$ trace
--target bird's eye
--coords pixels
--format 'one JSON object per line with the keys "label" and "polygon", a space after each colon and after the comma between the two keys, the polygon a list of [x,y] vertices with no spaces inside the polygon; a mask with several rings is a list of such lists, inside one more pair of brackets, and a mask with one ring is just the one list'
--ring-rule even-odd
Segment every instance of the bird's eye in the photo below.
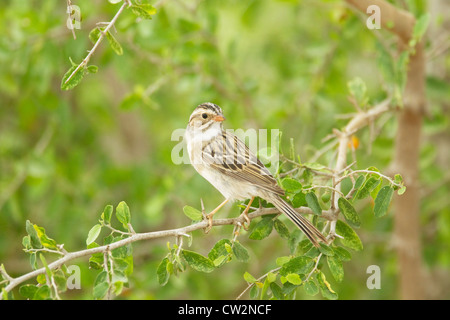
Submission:
{"label": "bird's eye", "polygon": [[203,113],[202,116],[203,119],[205,119],[209,116],[205,113]]}

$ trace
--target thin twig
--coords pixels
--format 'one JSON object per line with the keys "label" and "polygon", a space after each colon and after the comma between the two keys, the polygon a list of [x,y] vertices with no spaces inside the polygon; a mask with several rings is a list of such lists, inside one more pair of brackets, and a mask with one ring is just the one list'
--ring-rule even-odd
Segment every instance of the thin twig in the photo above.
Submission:
{"label": "thin twig", "polygon": [[[269,271],[265,274],[257,279],[256,280],[255,282],[259,282],[263,279],[268,276],[269,273],[273,273],[276,272],[282,268],[280,267],[278,267]],[[239,300],[249,289],[255,285],[255,283],[251,283],[237,296],[236,300]]]}
{"label": "thin twig", "polygon": [[[67,0],[67,7],[68,19],[71,19],[71,15],[72,11],[71,9],[72,5],[71,0]],[[69,29],[71,29],[74,40],[76,40],[75,28],[72,26],[73,27]]]}
{"label": "thin twig", "polygon": [[85,67],[96,50],[101,42],[104,38],[108,32],[114,25],[118,18],[125,8],[125,7],[130,6],[130,1],[126,0],[119,9],[115,16],[113,18],[105,28],[105,29],[100,32],[100,35],[96,42],[85,58],[70,75],[65,81],[64,84],[68,83],[79,70],[83,67]]}
{"label": "thin twig", "polygon": [[309,273],[305,280],[305,282],[308,281],[311,276],[317,269],[320,259],[323,254],[321,252],[317,258],[316,264],[315,265],[311,272]]}
{"label": "thin twig", "polygon": [[394,185],[401,188],[402,184],[396,182],[391,178],[390,177],[380,173],[380,172],[369,170],[355,170],[341,177],[335,182],[335,186],[339,183],[346,178],[355,174],[362,173],[376,174],[377,175],[387,180],[393,185]]}

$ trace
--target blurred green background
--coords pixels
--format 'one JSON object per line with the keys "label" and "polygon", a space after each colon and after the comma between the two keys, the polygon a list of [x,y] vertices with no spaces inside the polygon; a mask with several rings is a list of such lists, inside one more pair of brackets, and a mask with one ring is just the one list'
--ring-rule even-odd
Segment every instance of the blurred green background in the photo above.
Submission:
{"label": "blurred green background", "polygon": [[[365,25],[365,18],[338,0],[170,1],[151,2],[159,10],[152,20],[141,21],[127,9],[117,20],[115,36],[124,49],[124,54],[118,57],[105,40],[89,62],[99,67],[98,74],[89,74],[73,91],[60,90],[62,76],[70,67],[69,57],[79,64],[92,46],[88,35],[98,22],[110,20],[120,7],[105,0],[72,0],[82,11],[81,29],[76,30],[76,41],[67,26],[66,1],[3,0],[0,9],[0,260],[12,277],[32,270],[21,243],[27,219],[46,229],[47,234],[70,251],[83,250],[88,231],[97,221],[105,205],[126,201],[131,209],[133,226],[138,233],[185,226],[191,222],[182,212],[184,204],[200,208],[200,197],[210,210],[222,201],[222,196],[188,165],[175,165],[171,159],[171,150],[179,141],[171,141],[172,131],[186,126],[189,115],[199,103],[210,101],[220,105],[225,112],[227,128],[281,129],[283,133],[281,147],[289,151],[289,141],[292,137],[297,151],[305,162],[324,146],[322,139],[348,121],[338,116],[355,111],[348,100],[347,82],[358,76],[365,80],[372,104],[383,100],[391,83],[382,72],[386,47],[395,48],[395,38],[382,30],[368,30]],[[435,47],[449,41],[449,10],[433,11],[427,37],[427,94],[429,111],[424,124],[421,161],[423,244],[423,255],[435,298],[450,298],[450,218],[449,177],[450,60],[447,50],[435,55]],[[172,278],[165,287],[158,286],[155,269],[167,252],[166,242],[175,243],[175,239],[134,243],[134,272],[130,279],[130,287],[120,298],[137,299],[233,299],[247,286],[242,276],[246,270],[258,277],[275,266],[274,257],[289,254],[286,242],[274,233],[269,241],[254,241],[242,234],[239,239],[251,252],[249,263],[233,262],[208,275],[191,269]],[[332,284],[341,299],[396,299],[398,269],[391,239],[392,213],[375,221],[369,204],[359,207],[363,226],[357,231],[364,244],[364,251],[352,252],[353,260],[345,264],[345,281]],[[376,140],[370,141],[368,128],[358,133],[360,145],[356,152],[359,169],[372,165],[387,172],[392,158],[396,124],[394,114],[387,114],[378,119]],[[198,231],[193,234],[193,250],[206,254],[218,239],[231,237],[232,227],[213,228],[207,236]],[[73,262],[82,268],[82,290],[68,290],[62,297],[78,299],[92,299],[92,285],[97,272],[88,269],[87,258]],[[374,264],[382,269],[381,290],[370,290],[366,287],[367,267]],[[430,10],[425,0],[391,1],[418,16]],[[222,217],[239,215],[237,205],[229,205],[218,214]],[[333,155],[332,151],[320,159],[326,166]],[[309,298],[300,292],[296,298]]]}

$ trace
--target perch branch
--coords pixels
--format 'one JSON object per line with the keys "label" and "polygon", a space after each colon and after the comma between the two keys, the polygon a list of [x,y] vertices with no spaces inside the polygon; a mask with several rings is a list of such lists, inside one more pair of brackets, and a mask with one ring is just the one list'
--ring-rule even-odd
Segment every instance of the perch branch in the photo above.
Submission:
{"label": "perch branch", "polygon": [[[197,230],[201,230],[207,227],[209,223],[206,219],[194,224],[180,228],[158,231],[142,233],[132,233],[129,237],[113,243],[106,245],[74,252],[64,252],[62,257],[48,264],[48,269],[53,270],[57,269],[72,260],[83,257],[90,256],[97,253],[106,253],[117,248],[139,241],[155,239],[159,238],[184,236],[189,233]],[[41,274],[45,274],[46,270],[44,267],[25,274],[16,278],[9,276],[2,265],[0,271],[4,278],[8,283],[3,291],[9,292],[22,283],[36,277]],[[243,217],[237,217],[235,218],[216,219],[212,221],[212,226],[236,225],[243,224]],[[265,215],[277,213],[280,212],[274,208],[260,208],[248,214],[249,219],[253,219]],[[311,209],[304,207],[300,207],[295,210],[300,213],[313,214]],[[332,217],[330,212],[324,210],[322,217],[326,219]]]}

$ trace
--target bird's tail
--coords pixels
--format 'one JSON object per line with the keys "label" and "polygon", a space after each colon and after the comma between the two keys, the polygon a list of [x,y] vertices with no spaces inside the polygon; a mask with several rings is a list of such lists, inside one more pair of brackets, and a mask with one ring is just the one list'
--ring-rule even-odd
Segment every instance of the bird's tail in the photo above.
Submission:
{"label": "bird's tail", "polygon": [[326,245],[327,240],[315,226],[308,220],[295,211],[293,207],[277,195],[272,195],[269,200],[274,206],[288,217],[307,237],[317,248],[318,244],[318,240],[324,242]]}

